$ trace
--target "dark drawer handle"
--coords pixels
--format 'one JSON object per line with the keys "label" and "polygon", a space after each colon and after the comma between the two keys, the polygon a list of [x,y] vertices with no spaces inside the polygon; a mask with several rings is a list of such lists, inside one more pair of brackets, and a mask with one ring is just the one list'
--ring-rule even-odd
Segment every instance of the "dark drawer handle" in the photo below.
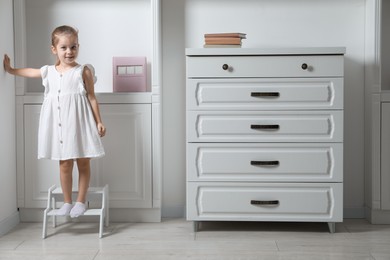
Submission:
{"label": "dark drawer handle", "polygon": [[280,128],[279,125],[275,124],[277,125],[253,125],[252,123],[251,128],[252,129],[265,129],[276,130]]}
{"label": "dark drawer handle", "polygon": [[254,97],[279,97],[280,95],[280,93],[278,92],[251,92],[251,96]]}
{"label": "dark drawer handle", "polygon": [[223,70],[228,70],[229,69],[229,65],[227,64],[223,64],[222,67]]}
{"label": "dark drawer handle", "polygon": [[279,205],[279,200],[252,200],[250,201],[251,205]]}
{"label": "dark drawer handle", "polygon": [[301,67],[303,70],[307,70],[308,69],[308,65],[305,63],[304,62],[301,66]]}
{"label": "dark drawer handle", "polygon": [[275,160],[277,161],[251,161],[250,164],[254,166],[277,166],[279,165],[279,161]]}

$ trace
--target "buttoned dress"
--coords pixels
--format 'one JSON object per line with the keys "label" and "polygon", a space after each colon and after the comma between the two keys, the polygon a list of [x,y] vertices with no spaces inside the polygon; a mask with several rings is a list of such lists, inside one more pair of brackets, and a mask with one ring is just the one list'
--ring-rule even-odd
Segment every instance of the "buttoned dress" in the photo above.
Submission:
{"label": "buttoned dress", "polygon": [[[94,68],[90,65],[78,65],[67,71],[62,73],[58,72],[54,65],[46,65],[41,68],[42,83],[44,87],[44,100],[41,109],[38,134],[38,159],[64,160],[82,158],[95,158],[104,156],[105,153],[101,138],[98,133],[97,125],[93,115],[92,108],[87,97],[87,92],[83,81],[82,74],[85,66],[88,66],[94,74]],[[94,77],[95,82],[97,77]]]}

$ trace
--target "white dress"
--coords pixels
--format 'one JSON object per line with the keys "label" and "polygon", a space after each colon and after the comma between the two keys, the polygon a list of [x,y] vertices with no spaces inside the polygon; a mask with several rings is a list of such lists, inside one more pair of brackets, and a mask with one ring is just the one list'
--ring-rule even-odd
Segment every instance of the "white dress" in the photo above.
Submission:
{"label": "white dress", "polygon": [[43,105],[41,109],[38,136],[38,159],[45,158],[55,160],[62,160],[82,158],[91,158],[102,157],[105,153],[93,114],[91,106],[87,97],[87,93],[83,82],[82,75],[85,66],[89,66],[94,76],[94,70],[92,66],[88,65],[78,65],[62,74],[57,71],[54,65],[46,66],[41,67],[42,83],[45,88]]}

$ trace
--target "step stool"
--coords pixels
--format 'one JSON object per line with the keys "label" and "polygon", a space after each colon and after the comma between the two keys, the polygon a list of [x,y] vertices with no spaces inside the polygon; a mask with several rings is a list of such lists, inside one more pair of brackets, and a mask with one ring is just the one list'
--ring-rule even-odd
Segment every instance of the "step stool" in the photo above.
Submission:
{"label": "step stool", "polygon": [[[108,184],[103,187],[89,187],[87,195],[87,201],[97,200],[97,198],[101,199],[101,208],[95,209],[87,209],[83,215],[78,217],[87,216],[100,216],[99,229],[99,238],[102,238],[103,232],[103,222],[105,222],[105,226],[108,226],[109,222],[109,213]],[[48,217],[51,216],[53,220],[53,227],[56,228],[56,220],[57,214],[56,201],[62,201],[63,199],[62,189],[53,184],[48,190],[48,195],[47,206],[45,210],[44,210],[42,238],[45,239],[47,236],[47,225]],[[78,192],[76,189],[72,193],[72,199],[76,197]],[[69,217],[67,216],[58,216],[61,217]]]}

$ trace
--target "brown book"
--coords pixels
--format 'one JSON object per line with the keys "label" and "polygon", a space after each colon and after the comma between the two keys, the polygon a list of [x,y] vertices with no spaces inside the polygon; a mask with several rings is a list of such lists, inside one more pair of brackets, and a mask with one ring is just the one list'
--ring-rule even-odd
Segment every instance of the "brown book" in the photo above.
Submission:
{"label": "brown book", "polygon": [[206,48],[241,48],[241,44],[229,45],[228,44],[224,45],[210,44],[204,44],[203,47]]}
{"label": "brown book", "polygon": [[237,38],[246,39],[246,34],[244,33],[208,33],[210,34],[205,34],[204,36],[205,38],[214,37],[233,37]]}
{"label": "brown book", "polygon": [[219,37],[215,38],[205,38],[205,44],[241,44],[241,38],[227,37]]}

